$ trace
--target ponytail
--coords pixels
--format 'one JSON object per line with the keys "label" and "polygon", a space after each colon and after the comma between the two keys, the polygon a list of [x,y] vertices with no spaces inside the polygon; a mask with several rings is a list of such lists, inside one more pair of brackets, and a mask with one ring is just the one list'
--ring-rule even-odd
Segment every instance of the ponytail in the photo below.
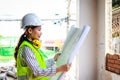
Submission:
{"label": "ponytail", "polygon": [[33,29],[37,27],[38,26],[25,26],[27,27],[25,33],[21,35],[21,36],[16,47],[15,48],[14,56],[16,63],[15,67],[16,65],[17,67],[17,57],[19,48],[22,42],[26,40],[27,41],[29,41],[27,38],[26,34],[29,34],[27,32],[29,28]]}
{"label": "ponytail", "polygon": [[15,65],[17,65],[17,57],[19,48],[21,44],[24,40],[27,40],[26,34],[22,34],[20,38],[16,47],[15,48],[14,56],[16,63]]}

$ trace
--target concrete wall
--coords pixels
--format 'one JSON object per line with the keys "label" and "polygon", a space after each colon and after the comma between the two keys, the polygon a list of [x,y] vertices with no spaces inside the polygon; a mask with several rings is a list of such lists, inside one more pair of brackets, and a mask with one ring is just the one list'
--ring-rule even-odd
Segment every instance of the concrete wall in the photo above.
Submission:
{"label": "concrete wall", "polygon": [[112,29],[111,31],[112,25],[112,5],[111,7],[112,3],[112,0],[98,0],[98,10],[97,8],[98,12],[97,10],[98,14],[98,24],[97,29],[98,33],[97,44],[97,49],[98,47],[97,52],[98,50],[97,54],[98,52],[97,59],[98,57],[97,66],[97,80],[120,80],[120,75],[118,75],[114,73],[110,72],[106,70],[105,69],[105,65],[106,67],[105,62],[105,57],[107,53],[111,53],[112,52],[111,49],[112,51],[111,47],[111,43],[112,39],[111,41],[112,37],[111,35],[112,31],[111,33]]}
{"label": "concrete wall", "polygon": [[97,78],[97,73],[96,75],[97,71],[96,72],[97,68],[97,64],[96,64],[97,59],[96,55],[97,57],[97,49],[96,44],[97,46],[96,42],[97,44],[97,1],[95,0],[79,0],[79,16],[78,18],[80,27],[86,24],[91,26],[91,29],[88,35],[87,36],[87,37],[79,51],[79,56],[76,58],[80,59],[78,60],[79,66],[79,80],[96,80]]}
{"label": "concrete wall", "polygon": [[[111,35],[112,31],[111,32],[112,27],[111,29],[112,25],[112,10],[111,3],[112,5],[112,0],[107,0],[106,3],[106,51],[104,52],[113,54],[111,50],[112,50],[111,47],[111,40],[112,42],[111,37],[112,39]],[[109,71],[105,70],[105,80],[120,80],[120,75],[119,75],[115,73],[113,73]],[[99,80],[102,80],[100,77]],[[104,74],[103,73],[103,75],[104,75]]]}
{"label": "concrete wall", "polygon": [[98,3],[97,8],[98,21],[97,28],[97,33],[98,31],[97,36],[97,80],[105,80],[105,34],[106,36],[105,29],[105,16],[106,18],[105,13],[106,13],[105,6],[105,0],[98,0],[97,5]]}
{"label": "concrete wall", "polygon": [[79,63],[79,80],[120,80],[120,75],[118,75],[114,73],[110,72],[105,69],[105,58],[107,53],[111,53],[111,36],[112,18],[112,0],[78,0],[79,4],[78,11],[78,23],[76,24],[80,25],[79,27],[83,26],[83,25],[87,24],[91,26],[91,30],[87,36],[87,38],[84,43],[84,44],[80,50],[79,51],[79,55],[77,57],[77,63]]}

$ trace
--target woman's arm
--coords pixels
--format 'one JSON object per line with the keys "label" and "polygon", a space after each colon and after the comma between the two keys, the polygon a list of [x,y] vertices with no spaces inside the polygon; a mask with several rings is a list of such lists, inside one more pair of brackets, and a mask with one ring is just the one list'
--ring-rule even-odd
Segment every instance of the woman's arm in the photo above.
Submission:
{"label": "woman's arm", "polygon": [[49,58],[51,59],[46,60],[46,63],[47,67],[51,67],[54,66],[55,63],[54,58]]}

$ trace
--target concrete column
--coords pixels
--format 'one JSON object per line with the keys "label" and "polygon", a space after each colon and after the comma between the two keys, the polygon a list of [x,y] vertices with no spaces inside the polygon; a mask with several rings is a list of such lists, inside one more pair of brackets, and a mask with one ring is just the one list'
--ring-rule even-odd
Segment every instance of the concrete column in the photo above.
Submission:
{"label": "concrete column", "polygon": [[105,80],[105,41],[106,33],[105,31],[106,27],[106,23],[105,25],[106,17],[105,19],[106,15],[105,17],[106,12],[105,5],[105,0],[96,0],[98,1],[97,4],[98,4],[97,7],[97,16],[98,14],[97,18],[98,16],[97,30],[97,80]]}
{"label": "concrete column", "polygon": [[87,37],[79,51],[79,56],[76,58],[80,59],[78,60],[79,66],[79,80],[97,80],[97,70],[96,72],[97,68],[97,56],[96,58],[97,54],[97,33],[96,29],[97,25],[97,1],[95,0],[79,0],[79,18],[78,16],[79,23],[79,27],[81,27],[87,24],[87,25],[91,26],[91,29],[88,35],[87,36]]}

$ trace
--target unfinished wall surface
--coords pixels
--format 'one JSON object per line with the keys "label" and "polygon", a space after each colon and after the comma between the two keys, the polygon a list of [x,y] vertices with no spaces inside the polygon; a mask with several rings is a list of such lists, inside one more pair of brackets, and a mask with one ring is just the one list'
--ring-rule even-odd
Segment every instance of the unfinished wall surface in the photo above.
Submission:
{"label": "unfinished wall surface", "polygon": [[112,54],[107,53],[106,58],[106,70],[108,70],[109,71],[117,74],[120,75],[120,55],[118,54],[110,55]]}
{"label": "unfinished wall surface", "polygon": [[[111,44],[110,42],[106,47],[106,48],[110,47],[109,50],[106,50],[106,54],[107,52],[106,57],[106,65],[105,76],[105,80],[120,80],[120,53],[119,55],[120,50],[119,47],[120,49],[119,44],[120,46],[119,41],[120,41],[119,38],[119,27],[120,27],[118,23],[119,19],[120,11],[119,13],[120,10],[115,10],[115,11],[111,9],[112,10],[108,10],[108,13],[112,13],[113,14],[109,15],[106,16],[111,17],[109,20],[111,20],[111,23],[106,23],[106,24],[110,25],[105,27],[111,31],[107,32],[109,31],[106,31],[108,35],[108,36],[112,36],[111,37],[107,37],[106,36],[107,40],[111,40]],[[106,6],[107,4],[106,8],[109,6],[111,6],[111,4],[107,3]],[[109,1],[111,0],[107,0]],[[108,18],[107,20],[108,21]],[[110,30],[111,29],[113,30]]]}
{"label": "unfinished wall surface", "polygon": [[[98,17],[99,15],[98,20],[98,38],[97,42],[98,46],[97,44],[98,48],[98,54],[97,58],[98,56],[97,73],[98,71],[97,77],[98,75],[97,80],[120,80],[120,72],[118,71],[120,71],[119,67],[120,69],[119,61],[120,63],[119,59],[119,55],[113,53],[112,48],[112,0],[98,0]],[[106,53],[110,53],[109,55]]]}
{"label": "unfinished wall surface", "polygon": [[[79,27],[83,26],[83,25],[87,24],[91,26],[91,30],[87,36],[87,38],[83,44],[85,44],[82,47],[79,51],[79,55],[77,57],[78,60],[77,61],[79,64],[79,80],[120,80],[120,72],[119,62],[120,62],[118,58],[112,57],[113,58],[109,57],[107,58],[109,63],[110,64],[106,65],[106,58],[107,53],[112,53],[112,46],[111,48],[112,42],[112,35],[111,37],[112,29],[112,0],[79,0],[79,6],[78,25],[80,25]],[[108,71],[107,69],[106,71],[106,67],[109,67]],[[113,54],[113,56],[117,56],[115,55]],[[109,68],[112,67],[111,69]],[[112,68],[114,67],[115,69]]]}

